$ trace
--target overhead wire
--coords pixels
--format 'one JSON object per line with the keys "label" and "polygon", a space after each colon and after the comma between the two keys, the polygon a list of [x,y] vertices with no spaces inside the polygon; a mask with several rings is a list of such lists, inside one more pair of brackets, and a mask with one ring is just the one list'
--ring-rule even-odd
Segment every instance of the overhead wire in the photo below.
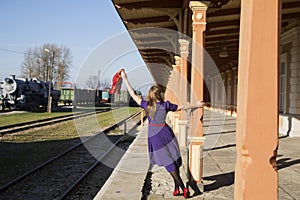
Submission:
{"label": "overhead wire", "polygon": [[28,54],[31,55],[37,55],[39,54],[32,53],[24,52],[13,50],[1,48],[0,47],[0,51],[3,51],[11,53],[19,54],[28,55]]}

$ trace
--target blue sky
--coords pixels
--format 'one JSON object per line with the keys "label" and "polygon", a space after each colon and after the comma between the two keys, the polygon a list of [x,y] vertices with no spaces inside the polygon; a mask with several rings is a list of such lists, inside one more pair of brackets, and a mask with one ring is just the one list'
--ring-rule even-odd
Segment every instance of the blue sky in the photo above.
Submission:
{"label": "blue sky", "polygon": [[[0,78],[13,74],[20,75],[20,66],[25,58],[22,52],[26,52],[28,48],[40,47],[44,44],[49,43],[67,46],[71,51],[72,55],[71,77],[69,81],[76,82],[78,73],[82,76],[82,66],[84,66],[85,71],[96,72],[100,66],[103,78],[111,78],[114,72],[123,67],[132,74],[141,73],[146,73],[147,81],[151,81],[149,73],[145,72],[146,68],[143,62],[135,49],[135,47],[131,40],[127,35],[126,29],[110,0],[12,0],[0,0],[0,23],[1,27],[0,36]],[[107,54],[114,54],[114,49],[111,47],[117,47],[115,38],[125,37],[123,46],[130,46],[130,49],[126,49],[126,54],[119,52],[122,56],[115,55],[118,59],[113,59],[111,55],[107,57]],[[100,58],[107,58],[111,57],[113,61],[105,61],[106,66],[100,65],[99,60],[91,61],[91,57],[99,48],[102,49]],[[133,80],[133,86],[137,87],[142,84],[143,80]],[[107,52],[101,48],[108,48]],[[144,81],[146,76],[143,76]]]}

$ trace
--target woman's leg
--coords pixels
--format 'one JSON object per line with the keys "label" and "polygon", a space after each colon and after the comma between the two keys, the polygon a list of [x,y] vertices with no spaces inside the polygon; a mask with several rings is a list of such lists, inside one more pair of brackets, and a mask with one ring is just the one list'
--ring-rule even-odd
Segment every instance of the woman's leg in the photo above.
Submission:
{"label": "woman's leg", "polygon": [[175,189],[178,189],[180,187],[183,191],[185,187],[183,182],[180,176],[179,168],[177,168],[177,169],[171,172],[170,173],[174,181],[175,185]]}
{"label": "woman's leg", "polygon": [[174,183],[175,186],[174,191],[177,189],[179,189],[179,186],[177,182],[174,178],[173,176],[172,176]]}

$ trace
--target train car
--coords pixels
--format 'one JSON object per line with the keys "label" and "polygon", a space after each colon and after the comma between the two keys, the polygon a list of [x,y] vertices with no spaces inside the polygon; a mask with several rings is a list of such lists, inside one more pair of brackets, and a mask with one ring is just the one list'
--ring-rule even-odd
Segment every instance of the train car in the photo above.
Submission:
{"label": "train car", "polygon": [[98,105],[101,103],[102,97],[102,92],[101,90],[91,89],[81,89],[69,87],[62,87],[61,92],[60,98],[60,102],[64,103],[64,105],[73,105],[76,101],[76,105],[85,105],[83,104],[90,105],[88,104],[94,105],[92,104]]}
{"label": "train car", "polygon": [[[133,99],[130,95],[128,91],[126,90],[121,90],[119,94],[113,94],[112,97],[112,103],[116,104],[120,104],[132,106],[139,106]],[[135,91],[135,94],[140,95],[138,96],[142,97],[142,93],[139,91]]]}
{"label": "train car", "polygon": [[61,88],[61,92],[60,99],[59,98],[60,102],[61,102],[65,105],[71,105],[74,99],[74,89],[66,88]]}
{"label": "train car", "polygon": [[[48,104],[49,83],[47,82],[41,81],[35,78],[18,78],[14,75],[9,76],[11,77],[6,77],[0,84],[1,93],[0,102],[0,109],[3,110],[7,108],[11,110],[23,110],[34,111],[42,108],[46,108]],[[52,108],[57,107],[59,99],[60,94],[60,90],[54,90],[52,83],[50,87],[50,94],[52,98]]]}
{"label": "train car", "polygon": [[120,92],[118,93],[113,93],[111,96],[111,102],[115,104],[128,104],[129,102],[130,95],[129,94],[127,90],[120,90]]}
{"label": "train car", "polygon": [[105,89],[101,90],[101,94],[102,94],[100,102],[103,103],[111,103],[111,99],[112,95],[110,93],[109,95],[110,88],[103,88]]}
{"label": "train car", "polygon": [[[129,92],[126,90],[122,90],[117,94],[109,94],[110,88],[104,88],[103,90],[89,89],[80,89],[74,88],[74,89],[66,87],[62,87],[61,92],[60,101],[64,103],[66,105],[73,105],[75,101],[77,106],[78,105],[99,105],[103,103],[110,103],[119,105],[122,104],[122,105],[137,106],[136,104],[130,96]],[[137,91],[137,95],[141,93]]]}
{"label": "train car", "polygon": [[98,90],[92,89],[77,89],[76,87],[75,91],[76,101],[77,104],[95,104],[96,102],[96,91]]}

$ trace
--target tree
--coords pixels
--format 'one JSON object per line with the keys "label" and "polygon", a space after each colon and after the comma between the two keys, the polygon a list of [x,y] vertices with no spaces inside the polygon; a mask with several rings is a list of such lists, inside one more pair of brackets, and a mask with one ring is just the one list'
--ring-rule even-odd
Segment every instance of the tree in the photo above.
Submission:
{"label": "tree", "polygon": [[95,89],[103,89],[109,87],[110,89],[111,85],[110,80],[108,78],[100,80],[100,70],[98,70],[98,74],[96,75],[89,75],[89,77],[86,81],[86,86],[85,86],[86,88]]}
{"label": "tree", "polygon": [[111,88],[112,84],[110,79],[108,78],[101,80],[100,83],[100,88],[103,89],[107,88]]}
{"label": "tree", "polygon": [[[45,44],[41,47],[32,49],[30,47],[24,55],[24,60],[21,66],[22,77],[31,78],[35,77],[43,81],[51,81],[55,83],[59,82],[63,82],[69,78],[69,71],[71,64],[71,53],[70,49],[64,46],[60,46],[53,44]],[[46,52],[45,49],[49,49],[49,52]],[[54,51],[54,61],[52,56]],[[52,64],[53,61],[53,65]],[[53,66],[53,70],[52,67]]]}
{"label": "tree", "polygon": [[37,56],[36,51],[30,48],[29,47],[26,54],[24,54],[24,61],[21,66],[21,68],[22,76],[32,78],[37,76],[36,72],[37,66],[35,64],[38,59]]}
{"label": "tree", "polygon": [[89,75],[88,81],[87,79],[86,82],[86,88],[93,89],[97,89],[99,85],[99,77],[96,75]]}

